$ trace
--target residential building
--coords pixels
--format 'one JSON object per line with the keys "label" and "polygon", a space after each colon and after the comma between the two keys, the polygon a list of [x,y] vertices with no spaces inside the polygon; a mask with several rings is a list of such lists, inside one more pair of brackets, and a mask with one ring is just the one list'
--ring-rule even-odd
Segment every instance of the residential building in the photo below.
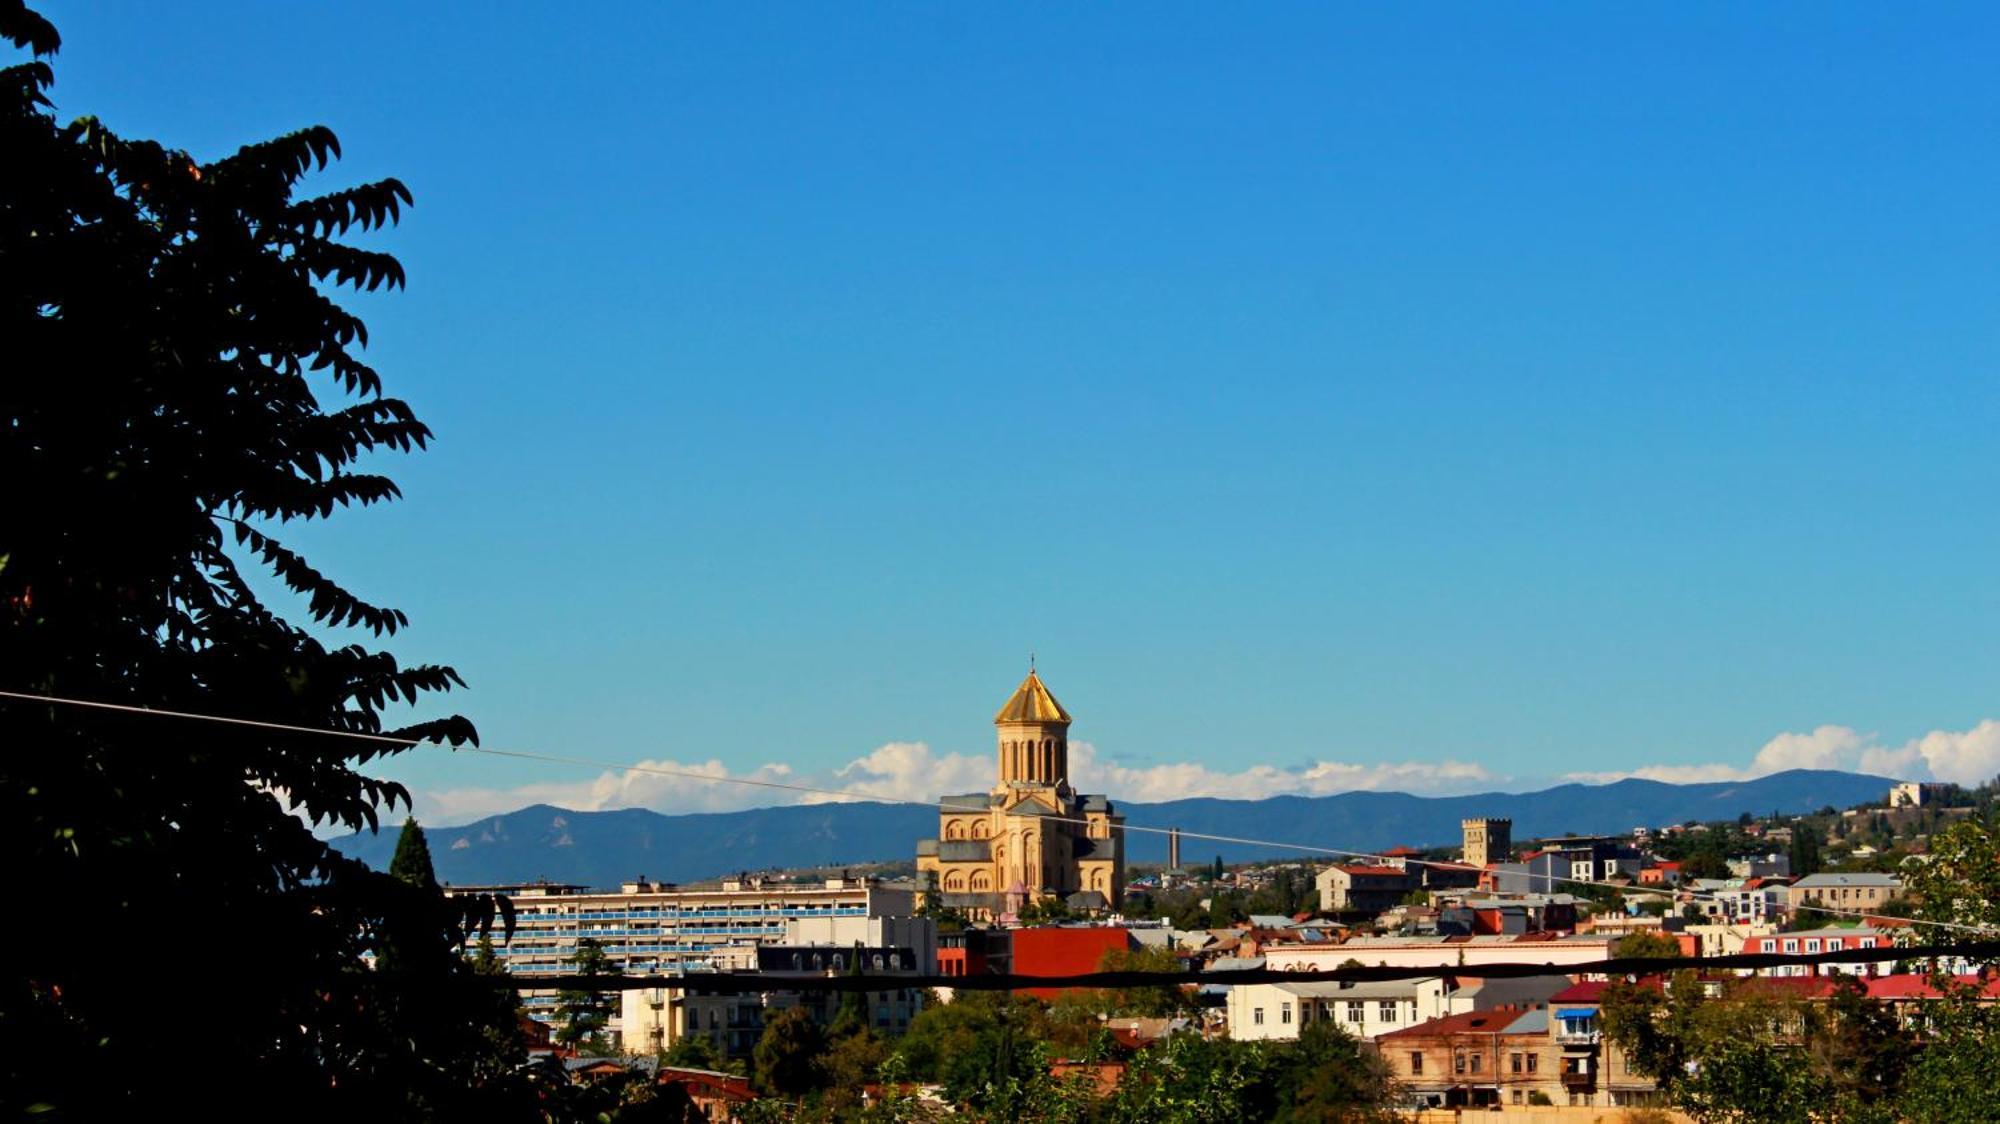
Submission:
{"label": "residential building", "polygon": [[1530,963],[1547,965],[1555,972],[1567,973],[1576,965],[1607,959],[1612,938],[1596,935],[1530,934],[1523,935],[1425,936],[1354,937],[1341,943],[1297,944],[1271,950],[1270,961],[1273,968],[1305,970],[1333,970],[1350,959],[1365,965],[1417,968],[1436,967],[1447,973],[1453,966],[1472,967],[1501,963]]}
{"label": "residential building", "polygon": [[984,920],[1014,913],[1026,902],[1054,895],[1074,907],[1100,911],[1118,909],[1125,888],[1123,818],[1105,796],[1080,794],[1070,786],[1067,735],[1073,719],[1032,670],[997,714],[998,784],[989,792],[944,797],[940,803],[940,836],[917,843],[917,869],[939,902]]}
{"label": "residential building", "polygon": [[1570,894],[1527,894],[1511,896],[1480,895],[1475,893],[1440,901],[1436,932],[1446,935],[1521,935],[1533,933],[1574,931],[1578,923],[1577,899]]}
{"label": "residential building", "polygon": [[1870,872],[1821,872],[1800,879],[1789,886],[1789,907],[1794,910],[1809,902],[1837,910],[1859,912],[1876,910],[1889,900],[1901,895],[1903,888],[1901,880],[1893,875]]}
{"label": "residential building", "polygon": [[1418,889],[1421,883],[1420,875],[1404,866],[1347,863],[1331,866],[1319,872],[1316,879],[1321,909],[1330,912],[1356,912],[1378,914],[1400,904],[1411,891]]}
{"label": "residential building", "polygon": [[1627,1055],[1602,1033],[1601,1016],[1602,998],[1607,982],[1586,980],[1550,997],[1548,1033],[1554,1045],[1560,1092],[1551,1097],[1557,1105],[1630,1108],[1654,1107],[1664,1103],[1655,1081],[1637,1070]]}
{"label": "residential building", "polygon": [[1562,1103],[1562,1090],[1556,1076],[1558,1054],[1549,1034],[1549,1010],[1540,1008],[1504,1007],[1452,1015],[1382,1034],[1375,1043],[1395,1082],[1426,1105],[1454,1108],[1527,1104],[1532,1092],[1541,1092],[1555,1103]]}
{"label": "residential building", "polygon": [[[873,879],[835,878],[804,885],[748,878],[690,887],[639,880],[626,883],[617,891],[593,891],[577,885],[541,883],[446,888],[449,893],[498,893],[513,900],[517,924],[512,939],[495,944],[494,952],[511,973],[526,980],[569,972],[580,941],[589,938],[601,947],[612,969],[629,974],[742,970],[755,967],[758,947],[786,942],[788,923],[835,919],[910,919],[915,909],[914,887]],[[548,1022],[556,1002],[553,990],[524,990],[522,1002],[532,1016]],[[623,1024],[615,1018],[610,1031],[620,1033]]]}
{"label": "residential building", "polygon": [[[1896,943],[1888,933],[1869,927],[1836,927],[1801,931],[1785,931],[1746,939],[1743,952],[1755,954],[1812,954],[1849,950],[1892,947]],[[1757,970],[1758,975],[1778,977],[1794,977],[1837,974],[1872,976],[1888,971],[1893,962],[1870,961],[1866,962],[1836,962],[1817,965],[1792,964]]]}
{"label": "residential building", "polygon": [[1769,935],[1777,932],[1777,926],[1770,922],[1715,923],[1694,923],[1686,926],[1684,933],[1696,941],[1696,955],[1707,958],[1739,954],[1745,951],[1746,942],[1753,937]]}
{"label": "residential building", "polygon": [[1731,859],[1727,861],[1727,868],[1733,877],[1749,880],[1775,877],[1782,878],[1791,875],[1789,855],[1781,853]]}
{"label": "residential building", "polygon": [[1712,900],[1717,908],[1715,915],[1725,922],[1741,924],[1755,923],[1784,916],[1789,911],[1790,903],[1789,887],[1783,880],[1770,882],[1760,879],[1751,879],[1742,884],[1713,892]]}
{"label": "residential building", "polygon": [[[661,978],[658,986],[621,992],[621,1045],[626,1051],[653,1053],[670,1048],[685,1036],[704,1035],[728,1058],[747,1057],[773,1014],[795,1007],[805,1008],[818,1025],[828,1026],[842,1005],[842,993],[786,989],[785,980],[813,976],[838,976],[862,970],[871,975],[917,976],[928,974],[931,964],[907,947],[778,946],[757,947],[755,971],[771,980],[769,990],[735,993],[704,990],[699,974]],[[921,1008],[923,991],[915,987],[893,987],[861,993],[864,1020],[884,1035],[904,1031]]]}
{"label": "residential building", "polygon": [[1368,1039],[1448,1014],[1447,997],[1455,984],[1443,977],[1377,982],[1286,982],[1230,986],[1225,1004],[1229,1037],[1237,1041],[1295,1040],[1305,1027],[1317,1021],[1330,1020],[1356,1038]]}

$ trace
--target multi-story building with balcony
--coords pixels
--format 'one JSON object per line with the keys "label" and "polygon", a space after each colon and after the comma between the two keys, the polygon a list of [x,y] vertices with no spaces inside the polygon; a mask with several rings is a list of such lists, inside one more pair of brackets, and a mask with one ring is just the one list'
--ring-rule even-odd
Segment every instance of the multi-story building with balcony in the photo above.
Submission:
{"label": "multi-story building with balcony", "polygon": [[[688,973],[755,969],[759,947],[786,943],[789,925],[845,918],[910,918],[915,912],[914,888],[866,878],[833,878],[805,885],[747,878],[687,887],[637,880],[623,884],[618,891],[598,891],[575,885],[542,883],[447,888],[450,893],[497,893],[511,898],[517,915],[514,935],[493,950],[512,973],[526,981],[569,972],[580,941],[590,938],[602,948],[612,968],[627,974]],[[549,1022],[555,1005],[554,990],[524,990],[522,1000],[531,1016]],[[620,1032],[623,1019],[614,1016],[611,1031]]]}

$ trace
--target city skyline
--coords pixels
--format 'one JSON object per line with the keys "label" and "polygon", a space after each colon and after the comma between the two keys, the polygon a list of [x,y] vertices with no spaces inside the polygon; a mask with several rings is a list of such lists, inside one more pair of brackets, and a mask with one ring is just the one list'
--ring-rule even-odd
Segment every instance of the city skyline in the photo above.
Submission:
{"label": "city skyline", "polygon": [[[965,13],[621,10],[583,24],[570,13],[346,10],[329,37],[324,13],[249,5],[185,11],[65,5],[56,108],[207,155],[322,120],[344,141],[325,189],[395,174],[417,198],[401,227],[367,240],[403,259],[409,290],[358,298],[376,365],[440,436],[423,457],[382,459],[407,502],[298,529],[287,541],[413,620],[397,651],[459,666],[470,689],[442,703],[475,719],[486,742],[622,762],[677,762],[889,791],[987,769],[980,716],[1033,652],[1078,711],[1078,783],[1124,800],[1381,786],[1423,792],[1536,786],[1571,773],[1727,777],[1792,761],[1965,781],[2000,773],[1996,486],[1992,210],[1992,11],[1821,9],[1463,13],[1446,27],[1402,13],[1047,13],[1006,20]],[[640,779],[423,752],[385,764],[430,815],[550,792],[680,811],[727,794],[650,791]]]}

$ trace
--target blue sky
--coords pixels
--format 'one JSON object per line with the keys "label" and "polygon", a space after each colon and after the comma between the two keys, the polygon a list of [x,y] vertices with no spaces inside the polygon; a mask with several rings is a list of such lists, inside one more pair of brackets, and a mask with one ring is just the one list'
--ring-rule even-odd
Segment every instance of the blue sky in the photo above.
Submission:
{"label": "blue sky", "polygon": [[[208,155],[313,122],[334,126],[348,153],[321,186],[398,175],[418,199],[401,228],[373,242],[403,257],[410,289],[353,301],[373,328],[372,360],[440,435],[434,451],[390,464],[408,501],[290,533],[326,570],[414,617],[398,653],[458,665],[486,742],[613,761],[658,760],[911,796],[987,775],[991,716],[1035,653],[1089,748],[1087,779],[1128,798],[1383,786],[1429,791],[1526,786],[1573,773],[1719,777],[1802,762],[1974,780],[2000,771],[2000,497],[1996,31],[1992,6],[1358,7],[1026,6],[1006,11],[883,5],[48,5],[62,33],[57,108]],[[422,753],[392,767],[444,819],[542,798],[675,809],[766,802],[761,795],[599,776],[597,770]]]}

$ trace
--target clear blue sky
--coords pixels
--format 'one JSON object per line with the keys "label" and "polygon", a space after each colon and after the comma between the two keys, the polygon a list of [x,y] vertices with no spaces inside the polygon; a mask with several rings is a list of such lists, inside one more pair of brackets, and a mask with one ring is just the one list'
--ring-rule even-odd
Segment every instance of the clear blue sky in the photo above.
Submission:
{"label": "clear blue sky", "polygon": [[[1470,761],[1508,782],[1660,764],[1745,763],[1772,736],[1835,723],[1888,746],[2000,716],[2000,307],[2000,8],[1857,5],[1495,8],[797,5],[407,5],[43,3],[62,33],[57,108],[208,155],[313,122],[334,126],[348,153],[322,186],[396,174],[418,203],[384,246],[410,269],[409,291],[354,302],[375,330],[371,359],[440,435],[433,452],[390,464],[409,500],[291,536],[359,591],[412,613],[399,653],[456,663],[473,687],[459,702],[492,744],[825,773],[891,740],[977,755],[1030,650],[1100,756],[1134,766]],[[432,756],[396,768],[418,788],[576,780],[590,771]]]}

